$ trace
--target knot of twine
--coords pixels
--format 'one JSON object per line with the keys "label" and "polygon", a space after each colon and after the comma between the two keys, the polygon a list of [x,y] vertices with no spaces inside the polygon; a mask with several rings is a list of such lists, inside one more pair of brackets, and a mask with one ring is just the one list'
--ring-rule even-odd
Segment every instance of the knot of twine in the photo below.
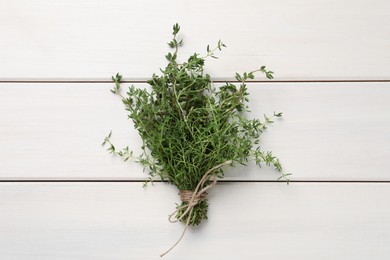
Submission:
{"label": "knot of twine", "polygon": [[[186,216],[187,216],[187,221],[184,229],[180,237],[174,245],[164,253],[159,256],[162,257],[171,251],[181,240],[184,236],[188,228],[189,224],[193,211],[194,207],[199,203],[197,202],[204,200],[207,194],[207,191],[215,186],[217,182],[217,178],[211,175],[215,170],[219,169],[224,166],[233,163],[229,160],[225,162],[213,167],[207,171],[197,185],[194,191],[184,190],[180,190],[180,197],[183,202],[187,202],[188,203],[177,208],[173,213],[169,215],[168,220],[172,223],[178,222]],[[185,209],[183,213],[182,213],[180,217],[172,220],[172,219],[181,209]],[[208,185],[204,186],[208,181],[212,181]]]}

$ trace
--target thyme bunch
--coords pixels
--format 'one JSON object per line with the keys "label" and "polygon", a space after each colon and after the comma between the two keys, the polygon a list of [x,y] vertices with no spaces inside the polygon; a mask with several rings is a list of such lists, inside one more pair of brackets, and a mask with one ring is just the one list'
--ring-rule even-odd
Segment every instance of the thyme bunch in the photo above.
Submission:
{"label": "thyme bunch", "polygon": [[[281,173],[281,177],[286,177],[278,158],[273,155],[271,151],[264,151],[260,149],[260,135],[275,118],[280,118],[283,113],[275,113],[271,116],[264,116],[264,120],[246,118],[244,113],[249,112],[247,103],[249,99],[246,82],[254,77],[257,72],[263,73],[268,79],[273,79],[273,72],[268,70],[263,66],[256,70],[240,74],[236,73],[235,77],[239,84],[225,82],[219,89],[215,88],[210,76],[204,72],[205,59],[210,58],[217,58],[214,53],[227,46],[220,40],[214,48],[207,46],[205,57],[195,53],[182,63],[177,62],[178,48],[183,44],[183,40],[178,40],[177,35],[181,28],[177,23],[173,27],[173,39],[167,44],[174,50],[165,56],[168,63],[159,75],[155,74],[146,82],[151,86],[150,90],[137,88],[133,85],[129,87],[125,95],[121,95],[121,81],[122,77],[119,73],[112,77],[115,85],[111,91],[119,95],[143,142],[142,148],[143,152],[140,156],[136,157],[136,161],[149,171],[150,179],[158,175],[163,180],[175,185],[180,190],[189,190],[193,191],[205,173],[215,166],[230,160],[232,166],[240,164],[245,165],[252,159],[258,166],[262,164],[273,165],[277,171]],[[207,218],[208,203],[206,199],[201,201],[194,207],[189,224],[196,225]],[[118,151],[110,141],[111,133],[105,139],[103,144],[108,146],[108,151],[121,156],[125,161],[134,156],[128,147]],[[220,168],[213,173],[216,178],[224,178],[224,169]],[[178,219],[183,212],[179,210],[177,214]],[[187,216],[181,219],[187,223]],[[188,202],[182,202],[178,208]]]}

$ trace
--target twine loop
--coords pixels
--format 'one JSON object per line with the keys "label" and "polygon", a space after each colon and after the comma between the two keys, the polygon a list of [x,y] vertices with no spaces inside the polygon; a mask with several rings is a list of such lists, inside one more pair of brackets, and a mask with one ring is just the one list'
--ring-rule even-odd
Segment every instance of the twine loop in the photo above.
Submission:
{"label": "twine loop", "polygon": [[[187,216],[187,221],[184,229],[180,237],[176,243],[172,247],[159,256],[162,257],[168,253],[180,242],[184,235],[189,225],[192,214],[194,208],[200,201],[204,200],[207,194],[207,191],[215,186],[217,182],[217,178],[211,175],[215,170],[219,169],[224,166],[233,163],[229,160],[225,162],[213,167],[207,171],[197,185],[194,191],[184,190],[180,190],[179,194],[182,201],[187,202],[186,204],[179,207],[171,214],[169,215],[168,220],[172,223],[178,222],[186,216]],[[185,209],[179,218],[171,219],[176,216],[176,213],[183,209]],[[209,181],[210,183],[205,186]]]}

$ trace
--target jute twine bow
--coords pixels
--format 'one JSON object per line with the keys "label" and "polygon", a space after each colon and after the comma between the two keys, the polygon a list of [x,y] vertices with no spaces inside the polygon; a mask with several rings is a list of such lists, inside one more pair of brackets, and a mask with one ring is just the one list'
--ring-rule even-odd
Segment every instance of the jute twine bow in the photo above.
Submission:
{"label": "jute twine bow", "polygon": [[[204,200],[207,194],[207,191],[215,186],[217,182],[217,178],[211,175],[214,171],[224,166],[232,163],[232,161],[230,160],[215,166],[207,171],[197,185],[194,191],[182,190],[180,192],[180,196],[182,201],[187,202],[187,204],[177,208],[173,213],[169,215],[168,220],[172,223],[178,222],[182,219],[187,215],[187,221],[184,229],[180,237],[174,245],[164,253],[159,256],[162,257],[171,251],[181,240],[184,236],[188,228],[194,207],[199,203],[197,202]],[[172,219],[178,211],[183,210],[181,209],[186,209],[180,217],[173,220]],[[207,186],[203,187],[208,181],[212,181]]]}

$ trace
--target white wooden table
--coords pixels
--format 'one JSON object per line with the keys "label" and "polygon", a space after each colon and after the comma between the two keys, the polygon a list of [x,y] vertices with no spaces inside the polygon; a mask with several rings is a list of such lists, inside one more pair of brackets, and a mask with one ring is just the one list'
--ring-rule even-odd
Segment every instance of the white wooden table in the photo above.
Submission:
{"label": "white wooden table", "polygon": [[183,58],[195,52],[204,53],[206,46],[222,39],[228,47],[218,55],[221,59],[208,61],[207,69],[216,81],[232,80],[235,72],[247,71],[266,65],[275,72],[275,80],[271,82],[260,80],[249,84],[252,114],[257,117],[277,111],[284,111],[284,117],[263,134],[262,146],[278,155],[286,171],[292,173],[290,186],[275,180],[279,177],[271,168],[239,167],[228,171],[224,182],[220,182],[209,194],[209,219],[187,233],[184,239],[165,259],[390,259],[390,68],[390,2],[384,0],[362,1],[303,0],[299,1],[142,1],[54,1],[0,0],[0,259],[155,259],[175,242],[183,228],[182,224],[171,224],[166,220],[178,201],[176,187],[160,182],[143,190],[142,184],[146,177],[139,165],[110,156],[99,144],[111,129],[115,143],[137,150],[141,143],[118,98],[109,93],[111,75],[120,72],[125,75],[126,85],[134,84],[143,88],[147,79],[164,64],[173,23],[180,23],[185,44],[180,52]]}

